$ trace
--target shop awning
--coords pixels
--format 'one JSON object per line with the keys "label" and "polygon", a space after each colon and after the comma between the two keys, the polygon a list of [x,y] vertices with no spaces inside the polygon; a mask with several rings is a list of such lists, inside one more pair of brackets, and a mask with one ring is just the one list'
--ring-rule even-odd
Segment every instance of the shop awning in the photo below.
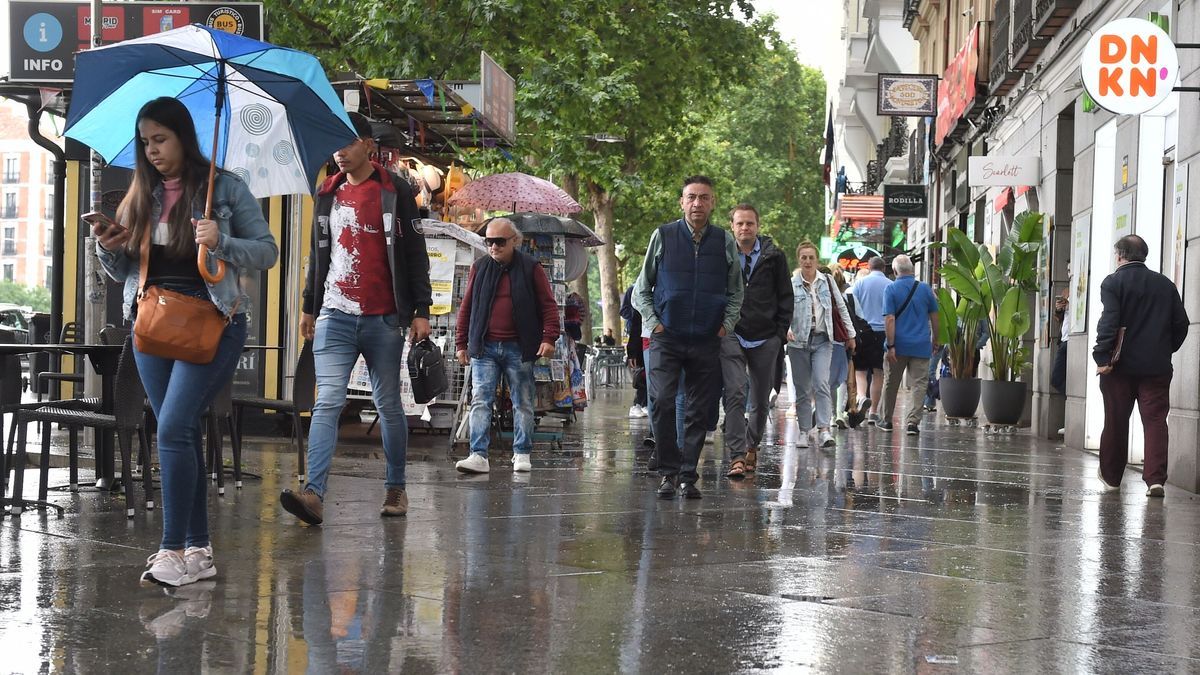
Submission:
{"label": "shop awning", "polygon": [[505,148],[513,145],[500,127],[483,115],[461,93],[465,87],[476,83],[435,80],[340,80],[331,82],[338,93],[351,92],[359,97],[361,111],[370,118],[391,124],[405,141],[405,149],[424,158],[463,161],[459,150],[473,148]]}
{"label": "shop awning", "polygon": [[853,221],[882,221],[884,216],[883,195],[846,195],[841,198],[839,209],[841,219]]}
{"label": "shop awning", "polygon": [[1013,189],[1010,187],[1005,187],[996,198],[994,204],[994,211],[998,213],[1002,211],[1013,200]]}

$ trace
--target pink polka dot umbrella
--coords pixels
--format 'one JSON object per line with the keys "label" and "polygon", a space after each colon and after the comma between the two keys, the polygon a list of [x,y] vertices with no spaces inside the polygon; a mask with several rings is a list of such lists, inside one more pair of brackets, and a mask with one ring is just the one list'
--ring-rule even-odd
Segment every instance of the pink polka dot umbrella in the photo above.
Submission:
{"label": "pink polka dot umbrella", "polygon": [[491,175],[474,180],[456,192],[449,200],[449,205],[454,206],[492,210],[517,211],[567,215],[583,211],[581,205],[563,190],[546,179],[518,172]]}

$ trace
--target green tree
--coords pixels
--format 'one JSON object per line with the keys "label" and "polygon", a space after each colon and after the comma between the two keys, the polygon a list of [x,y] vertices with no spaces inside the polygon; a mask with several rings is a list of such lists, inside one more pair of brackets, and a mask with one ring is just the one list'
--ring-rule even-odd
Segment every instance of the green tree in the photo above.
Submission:
{"label": "green tree", "polygon": [[[706,171],[717,174],[719,207],[727,210],[737,199],[758,201],[766,228],[793,246],[803,228],[819,226],[820,193],[815,171],[821,134],[823,91],[779,39],[773,17],[755,18],[750,0],[574,0],[447,0],[401,3],[379,1],[266,0],[272,15],[272,41],[316,53],[331,72],[348,70],[363,77],[475,79],[480,49],[484,49],[517,79],[518,144],[515,163],[497,153],[472,155],[471,164],[485,169],[524,170],[553,179],[575,194],[587,213],[583,217],[607,244],[596,250],[605,327],[619,330],[620,290],[635,277],[651,230],[679,216],[679,185],[685,175]],[[733,98],[732,91],[752,92],[750,107]],[[617,144],[596,141],[600,134],[621,139]]]}
{"label": "green tree", "polygon": [[48,289],[43,287],[28,287],[12,281],[2,281],[0,285],[0,304],[11,304],[30,307],[37,312],[48,312],[50,308],[50,293]]}

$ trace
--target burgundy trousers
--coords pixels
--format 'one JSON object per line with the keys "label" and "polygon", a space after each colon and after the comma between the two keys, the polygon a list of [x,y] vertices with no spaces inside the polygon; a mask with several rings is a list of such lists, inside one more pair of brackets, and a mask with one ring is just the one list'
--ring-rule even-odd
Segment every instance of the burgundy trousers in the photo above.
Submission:
{"label": "burgundy trousers", "polygon": [[1100,445],[1100,468],[1105,481],[1111,485],[1119,485],[1128,461],[1129,419],[1136,401],[1144,429],[1144,458],[1143,479],[1147,485],[1165,485],[1167,477],[1169,391],[1172,374],[1143,377],[1112,373],[1100,376],[1100,387],[1103,397],[1105,416]]}

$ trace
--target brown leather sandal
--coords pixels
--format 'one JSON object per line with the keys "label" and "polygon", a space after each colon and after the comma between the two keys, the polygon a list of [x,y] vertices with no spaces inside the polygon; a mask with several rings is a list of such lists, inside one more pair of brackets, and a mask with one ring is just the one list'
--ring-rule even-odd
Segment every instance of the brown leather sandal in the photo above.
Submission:
{"label": "brown leather sandal", "polygon": [[750,473],[756,472],[757,456],[757,448],[754,448],[747,451],[744,462],[745,468],[745,472]]}
{"label": "brown leather sandal", "polygon": [[731,479],[741,479],[745,477],[745,462],[741,459],[736,459],[731,463],[731,467],[726,476]]}

